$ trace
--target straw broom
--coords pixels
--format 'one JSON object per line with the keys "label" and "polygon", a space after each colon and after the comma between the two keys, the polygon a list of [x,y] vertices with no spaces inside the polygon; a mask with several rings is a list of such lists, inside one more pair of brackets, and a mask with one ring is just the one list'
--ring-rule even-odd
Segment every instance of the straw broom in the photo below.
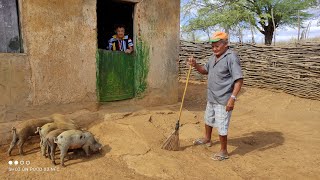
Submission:
{"label": "straw broom", "polygon": [[180,108],[179,115],[178,119],[176,123],[175,130],[173,132],[167,139],[164,143],[161,148],[166,150],[173,151],[178,151],[180,147],[179,138],[179,134],[180,120],[182,112],[182,109],[186,92],[189,80],[190,75],[192,68],[190,64],[189,66],[189,71],[188,71],[186,83],[184,91]]}

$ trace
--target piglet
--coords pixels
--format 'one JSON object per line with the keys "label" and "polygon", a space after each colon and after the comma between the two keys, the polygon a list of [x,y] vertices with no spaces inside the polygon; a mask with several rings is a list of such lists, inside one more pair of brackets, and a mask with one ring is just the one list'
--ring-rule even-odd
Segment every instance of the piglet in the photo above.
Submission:
{"label": "piglet", "polygon": [[12,149],[14,148],[16,144],[18,144],[20,156],[24,154],[23,150],[23,146],[30,136],[34,136],[36,135],[35,132],[37,129],[37,127],[42,126],[53,121],[51,118],[44,118],[42,119],[33,119],[27,120],[23,122],[16,127],[12,127],[12,130],[13,138],[8,151],[8,154],[10,157]]}
{"label": "piglet", "polygon": [[42,149],[46,149],[44,148],[45,146],[48,151],[48,153],[49,157],[54,165],[56,165],[55,160],[55,153],[57,145],[58,144],[54,143],[54,139],[60,134],[65,131],[67,130],[61,129],[56,129],[52,131],[51,131],[43,138],[43,142],[41,146],[44,146],[40,148]]}
{"label": "piglet", "polygon": [[61,166],[65,167],[64,163],[64,159],[67,154],[68,150],[74,149],[78,149],[82,148],[85,152],[88,157],[90,155],[90,151],[95,152],[97,152],[101,150],[102,146],[101,144],[97,142],[93,135],[93,134],[87,131],[77,130],[67,130],[69,131],[65,131],[58,136],[58,137],[54,139],[54,141],[58,146],[60,150],[60,154]]}

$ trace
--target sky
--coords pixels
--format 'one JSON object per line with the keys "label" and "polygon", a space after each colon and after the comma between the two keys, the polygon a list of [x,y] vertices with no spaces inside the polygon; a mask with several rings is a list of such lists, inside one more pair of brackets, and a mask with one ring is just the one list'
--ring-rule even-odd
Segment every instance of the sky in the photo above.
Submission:
{"label": "sky", "polygon": [[[320,24],[317,23],[320,19],[320,7],[312,9],[309,9],[308,12],[314,15],[314,17],[304,22],[304,27],[305,27],[310,23],[311,23],[310,30],[308,36],[308,38],[315,38],[319,37],[320,39]],[[282,27],[281,28],[277,28],[276,33],[276,40],[277,42],[284,41],[289,41],[293,39],[297,39],[298,33],[298,28]],[[259,32],[256,29],[255,35],[254,33],[256,43],[263,43],[264,41],[264,35]],[[251,34],[250,30],[246,30],[242,33],[244,34],[243,39],[244,42],[248,42],[251,41]],[[197,32],[197,36],[200,40],[205,41],[209,40],[206,34],[201,32]],[[182,25],[188,22],[188,18],[184,18],[181,14],[181,25]],[[231,41],[237,41],[237,38],[231,36]],[[182,5],[188,0],[181,0],[181,5]],[[195,9],[192,13],[196,13]]]}

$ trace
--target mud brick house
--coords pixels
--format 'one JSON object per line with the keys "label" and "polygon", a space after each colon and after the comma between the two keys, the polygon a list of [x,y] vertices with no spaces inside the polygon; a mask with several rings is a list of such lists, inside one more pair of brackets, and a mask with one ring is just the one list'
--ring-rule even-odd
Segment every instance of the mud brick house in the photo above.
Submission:
{"label": "mud brick house", "polygon": [[[179,57],[179,18],[180,0],[175,0],[0,0],[0,122],[6,122],[23,117],[33,117],[32,111],[45,110],[49,113],[94,107],[97,103],[129,99],[136,99],[137,104],[141,101],[151,105],[176,103],[178,99],[177,85],[178,81],[178,70],[176,62]],[[129,55],[121,52],[113,52],[105,49],[105,44],[114,32],[114,25],[117,23],[125,24],[127,32],[134,42],[134,53]]]}

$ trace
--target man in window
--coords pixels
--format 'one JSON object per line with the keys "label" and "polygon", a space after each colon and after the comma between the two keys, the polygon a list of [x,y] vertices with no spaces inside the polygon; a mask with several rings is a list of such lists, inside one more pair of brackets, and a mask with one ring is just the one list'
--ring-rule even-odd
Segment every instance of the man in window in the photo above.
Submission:
{"label": "man in window", "polygon": [[117,25],[116,24],[115,29],[116,34],[112,36],[112,37],[109,41],[109,50],[116,51],[124,51],[124,52],[129,54],[133,52],[133,43],[131,39],[130,39],[128,35],[125,35],[125,26],[123,25]]}

